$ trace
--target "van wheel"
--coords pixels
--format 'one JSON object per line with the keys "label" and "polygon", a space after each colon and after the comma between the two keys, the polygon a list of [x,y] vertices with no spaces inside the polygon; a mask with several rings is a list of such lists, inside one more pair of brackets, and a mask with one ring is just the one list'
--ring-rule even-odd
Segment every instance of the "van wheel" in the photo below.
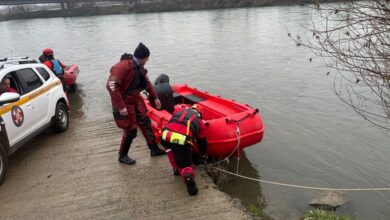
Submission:
{"label": "van wheel", "polygon": [[0,147],[0,185],[4,182],[6,175],[8,167],[8,158],[6,153],[5,150],[1,144]]}
{"label": "van wheel", "polygon": [[52,127],[53,131],[57,133],[63,132],[63,131],[67,130],[69,124],[69,120],[67,108],[63,102],[58,102],[56,108],[54,123]]}

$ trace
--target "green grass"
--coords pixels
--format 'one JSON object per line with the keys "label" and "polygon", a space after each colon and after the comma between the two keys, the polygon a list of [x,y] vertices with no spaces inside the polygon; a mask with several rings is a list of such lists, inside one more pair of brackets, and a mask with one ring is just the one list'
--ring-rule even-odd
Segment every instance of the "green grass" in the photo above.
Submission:
{"label": "green grass", "polygon": [[252,204],[251,203],[248,207],[248,210],[252,215],[257,216],[262,216],[263,212],[262,214],[262,209]]}
{"label": "green grass", "polygon": [[247,210],[253,218],[255,220],[273,220],[272,218],[265,213],[264,214],[263,207],[261,205],[255,204],[250,204],[245,206]]}
{"label": "green grass", "polygon": [[348,216],[341,215],[339,216],[332,212],[328,212],[320,209],[316,209],[316,210],[309,211],[309,212],[305,214],[303,220],[352,220],[352,218]]}

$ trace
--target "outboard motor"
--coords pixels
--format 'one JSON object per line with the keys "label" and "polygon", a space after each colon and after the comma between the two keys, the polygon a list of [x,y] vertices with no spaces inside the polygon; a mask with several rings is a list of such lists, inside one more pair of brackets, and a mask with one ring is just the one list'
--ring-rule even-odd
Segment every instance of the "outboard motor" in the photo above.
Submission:
{"label": "outboard motor", "polygon": [[[169,78],[168,76],[164,74],[160,74],[155,81],[155,89],[159,99],[161,103],[161,109],[163,109],[167,111],[172,114],[174,110],[174,103],[173,92],[171,87],[169,83]],[[151,101],[151,105],[155,108],[155,104]]]}
{"label": "outboard motor", "polygon": [[165,74],[160,74],[156,79],[154,83],[154,85],[156,85],[162,83],[168,83],[169,85],[169,76]]}

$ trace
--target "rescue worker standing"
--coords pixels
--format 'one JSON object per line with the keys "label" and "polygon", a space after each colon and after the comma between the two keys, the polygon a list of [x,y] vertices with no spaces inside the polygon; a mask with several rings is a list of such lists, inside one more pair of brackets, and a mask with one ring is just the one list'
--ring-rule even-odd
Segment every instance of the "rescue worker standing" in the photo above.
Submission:
{"label": "rescue worker standing", "polygon": [[149,94],[149,99],[155,102],[157,108],[161,108],[161,104],[152,85],[147,76],[147,71],[144,67],[149,58],[150,52],[148,48],[143,44],[139,43],[138,47],[135,49],[134,56],[127,54],[122,55],[121,60],[111,68],[110,73],[106,87],[110,94],[113,110],[114,119],[118,127],[123,129],[122,141],[120,147],[118,161],[125,164],[131,165],[136,163],[136,161],[128,156],[129,149],[133,140],[137,134],[137,125],[139,126],[151,152],[151,157],[165,154],[165,152],[159,148],[155,140],[154,134],[151,128],[151,123],[150,119],[147,115],[147,111],[146,106],[140,94],[141,91],[146,89]]}
{"label": "rescue worker standing", "polygon": [[194,179],[195,175],[192,166],[193,145],[197,143],[201,157],[204,161],[208,158],[207,153],[207,140],[205,136],[205,124],[201,118],[202,110],[201,106],[195,105],[190,108],[186,107],[175,110],[171,119],[167,125],[162,130],[161,144],[166,148],[167,155],[175,172],[177,171],[182,176],[187,188],[188,193],[192,196],[199,192]]}

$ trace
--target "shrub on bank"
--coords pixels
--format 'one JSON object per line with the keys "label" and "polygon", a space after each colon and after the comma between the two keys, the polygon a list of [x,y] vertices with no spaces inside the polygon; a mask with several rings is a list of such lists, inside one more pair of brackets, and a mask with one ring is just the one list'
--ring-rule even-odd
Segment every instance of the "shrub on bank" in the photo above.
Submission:
{"label": "shrub on bank", "polygon": [[334,213],[319,209],[315,209],[317,210],[312,210],[305,214],[303,220],[352,220],[352,218],[348,216],[342,215],[337,215]]}

